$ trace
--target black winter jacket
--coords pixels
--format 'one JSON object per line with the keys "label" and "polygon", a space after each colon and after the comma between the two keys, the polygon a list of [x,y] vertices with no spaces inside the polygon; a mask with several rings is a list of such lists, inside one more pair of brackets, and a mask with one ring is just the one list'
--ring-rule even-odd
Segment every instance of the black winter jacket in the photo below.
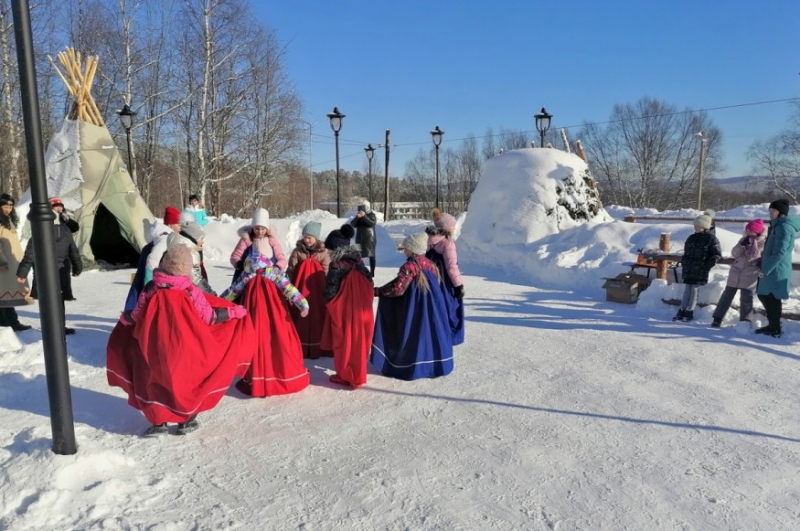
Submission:
{"label": "black winter jacket", "polygon": [[[53,227],[55,238],[55,247],[56,263],[59,268],[65,267],[65,263],[68,259],[72,266],[73,274],[77,275],[82,272],[83,266],[78,249],[73,240],[72,234],[68,228],[61,224],[54,224]],[[17,272],[17,277],[26,278],[34,264],[34,250],[33,241],[29,240],[26,246],[23,259],[20,262]]]}
{"label": "black winter jacket", "polygon": [[720,244],[716,236],[707,231],[703,232],[696,232],[688,237],[685,244],[683,257],[681,262],[683,283],[690,285],[705,285],[708,281],[709,273],[721,256],[721,251]]}

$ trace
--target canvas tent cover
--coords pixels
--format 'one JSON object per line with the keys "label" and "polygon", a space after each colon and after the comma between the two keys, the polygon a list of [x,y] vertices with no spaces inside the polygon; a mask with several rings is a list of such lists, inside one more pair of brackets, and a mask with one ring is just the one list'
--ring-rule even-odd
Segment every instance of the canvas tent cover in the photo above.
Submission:
{"label": "canvas tent cover", "polygon": [[[138,254],[148,241],[147,236],[156,219],[138,192],[107,128],[82,121],[66,119],[49,144],[45,156],[48,196],[61,198],[66,208],[74,213],[81,229],[74,237],[85,265],[95,264],[99,259],[112,263],[134,263]],[[20,204],[26,211],[30,201],[30,189],[21,198]]]}

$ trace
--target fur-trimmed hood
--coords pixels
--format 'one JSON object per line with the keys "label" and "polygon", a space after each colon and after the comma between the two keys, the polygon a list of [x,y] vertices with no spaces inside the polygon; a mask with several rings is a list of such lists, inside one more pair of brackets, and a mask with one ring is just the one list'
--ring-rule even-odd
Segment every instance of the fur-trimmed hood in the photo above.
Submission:
{"label": "fur-trimmed hood", "polygon": [[349,246],[343,247],[333,250],[329,250],[330,257],[332,262],[343,261],[341,260],[352,261],[357,261],[361,259],[361,246],[357,244],[354,244]]}

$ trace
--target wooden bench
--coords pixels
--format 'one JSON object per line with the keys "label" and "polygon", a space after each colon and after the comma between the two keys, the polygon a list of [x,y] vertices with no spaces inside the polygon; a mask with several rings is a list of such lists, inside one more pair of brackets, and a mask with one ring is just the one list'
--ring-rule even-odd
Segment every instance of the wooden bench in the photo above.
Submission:
{"label": "wooden bench", "polygon": [[[645,254],[640,252],[638,254],[636,262],[623,262],[623,265],[629,267],[632,273],[639,269],[644,269],[648,272],[646,275],[649,280],[650,273],[658,268],[658,263],[661,259],[650,259]],[[677,269],[679,262],[670,260],[667,267],[673,271],[675,282],[679,284]]]}

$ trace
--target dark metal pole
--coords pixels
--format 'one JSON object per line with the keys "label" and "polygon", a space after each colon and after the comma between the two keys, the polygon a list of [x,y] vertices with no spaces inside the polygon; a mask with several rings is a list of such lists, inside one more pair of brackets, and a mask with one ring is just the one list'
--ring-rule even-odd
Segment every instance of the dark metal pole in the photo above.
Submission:
{"label": "dark metal pole", "polygon": [[339,150],[339,132],[335,130],[335,142],[336,164],[336,176],[337,198],[337,217],[341,217],[340,189],[340,173]]}
{"label": "dark metal pole", "polygon": [[384,204],[384,220],[387,221],[390,219],[389,192],[389,169],[390,147],[390,130],[386,129],[385,134],[385,181]]}
{"label": "dark metal pole", "polygon": [[437,144],[435,147],[435,184],[436,188],[435,193],[435,207],[439,209],[439,151],[439,147]]}
{"label": "dark metal pole", "polygon": [[369,175],[368,179],[369,189],[369,196],[370,203],[374,203],[373,192],[373,187],[372,164],[372,158],[369,158],[368,162],[369,168]]}
{"label": "dark metal pole", "polygon": [[77,452],[74,430],[63,316],[63,302],[61,298],[55,253],[55,237],[53,229],[55,215],[47,201],[47,193],[43,146],[37,89],[29,6],[27,0],[11,0],[20,79],[20,88],[32,198],[28,218],[31,223],[34,252],[34,266],[36,271],[46,373],[53,438],[53,452],[66,456]]}
{"label": "dark metal pole", "polygon": [[545,131],[543,128],[540,132],[540,147],[544,148],[545,146],[544,141],[545,135]]}
{"label": "dark metal pole", "polygon": [[130,128],[126,128],[126,135],[128,155],[128,166],[129,172],[135,185],[138,186],[137,178],[135,169],[133,165],[132,152],[132,144],[131,139]]}

